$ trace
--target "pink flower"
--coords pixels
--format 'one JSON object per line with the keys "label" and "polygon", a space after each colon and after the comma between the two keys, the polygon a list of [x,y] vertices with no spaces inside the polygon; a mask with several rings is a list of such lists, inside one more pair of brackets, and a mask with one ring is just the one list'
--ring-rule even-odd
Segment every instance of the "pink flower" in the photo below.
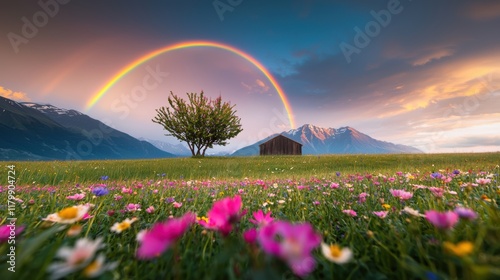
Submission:
{"label": "pink flower", "polygon": [[156,209],[152,206],[149,206],[146,210],[146,212],[150,214],[154,212],[155,210]]}
{"label": "pink flower", "polygon": [[9,225],[4,225],[0,226],[0,244],[2,244],[8,241],[10,237],[11,238],[14,238],[14,236],[18,236],[21,232],[22,233],[25,227],[23,226],[18,226],[7,224]]}
{"label": "pink flower", "polygon": [[476,183],[480,185],[485,185],[490,183],[491,181],[491,179],[482,178],[478,178],[477,180],[476,178]]}
{"label": "pink flower", "polygon": [[401,200],[407,200],[411,198],[412,198],[413,194],[410,192],[406,192],[405,190],[391,189],[390,188],[390,193],[395,197],[400,199]]}
{"label": "pink flower", "polygon": [[320,202],[318,201],[314,201],[313,204],[316,205],[320,205]]}
{"label": "pink flower", "polygon": [[207,213],[208,219],[208,223],[204,220],[200,220],[199,224],[209,229],[216,230],[225,236],[227,236],[232,230],[233,224],[237,223],[246,212],[247,211],[241,211],[242,204],[241,197],[237,195],[233,198],[228,197],[214,203],[213,208]]}
{"label": "pink flower", "polygon": [[249,219],[250,222],[258,226],[258,227],[262,227],[265,226],[273,221],[273,219],[271,216],[271,211],[267,213],[264,215],[263,211],[261,210],[258,211],[253,213],[253,215],[254,219]]}
{"label": "pink flower", "polygon": [[126,193],[131,194],[133,193],[133,190],[130,188],[128,188],[122,187],[122,193]]}
{"label": "pink flower", "polygon": [[372,213],[382,219],[383,219],[387,216],[388,212],[389,211],[373,211]]}
{"label": "pink flower", "polygon": [[174,208],[179,208],[184,204],[177,202],[173,201],[175,202],[172,203]]}
{"label": "pink flower", "polygon": [[255,228],[251,228],[243,233],[243,237],[246,243],[252,244],[256,241],[257,237],[257,230]]}
{"label": "pink flower", "polygon": [[477,214],[474,210],[466,208],[461,207],[457,207],[454,211],[460,218],[468,220],[473,220],[477,218]]}
{"label": "pink flower", "polygon": [[442,197],[444,193],[444,189],[443,188],[435,187],[430,187],[428,188],[435,197],[440,198]]}
{"label": "pink flower", "polygon": [[157,223],[149,230],[141,233],[138,239],[140,244],[136,254],[139,259],[151,259],[159,256],[173,244],[178,239],[182,236],[185,232],[196,220],[196,214],[189,212],[177,219],[173,218],[164,222]]}
{"label": "pink flower", "polygon": [[126,210],[129,212],[141,211],[141,205],[139,204],[135,204],[131,203],[126,206]]}
{"label": "pink flower", "polygon": [[366,202],[366,197],[369,196],[367,193],[363,192],[364,193],[360,193],[358,196],[358,201],[359,203],[363,203]]}
{"label": "pink flower", "polygon": [[434,210],[430,210],[425,212],[425,218],[432,224],[436,227],[442,229],[449,229],[453,227],[457,223],[459,219],[459,215],[456,213],[452,211],[443,212],[439,212]]}
{"label": "pink flower", "polygon": [[116,194],[114,196],[114,200],[118,201],[122,199],[123,197],[123,196]]}
{"label": "pink flower", "polygon": [[339,188],[339,184],[337,183],[331,183],[330,186],[330,188],[334,189],[338,189]]}
{"label": "pink flower", "polygon": [[77,193],[79,194],[75,194],[71,196],[67,196],[66,199],[73,200],[83,200],[81,199],[85,198],[85,193]]}
{"label": "pink flower", "polygon": [[312,226],[308,223],[298,224],[294,225],[285,221],[277,221],[266,226],[259,230],[257,239],[263,250],[269,254],[277,257],[285,261],[295,274],[301,277],[305,276],[314,270],[315,264],[314,258],[311,254],[312,250],[320,245],[321,241],[321,236],[315,232]]}
{"label": "pink flower", "polygon": [[357,215],[357,214],[354,210],[350,209],[346,210],[342,210],[342,212],[353,217],[356,217]]}

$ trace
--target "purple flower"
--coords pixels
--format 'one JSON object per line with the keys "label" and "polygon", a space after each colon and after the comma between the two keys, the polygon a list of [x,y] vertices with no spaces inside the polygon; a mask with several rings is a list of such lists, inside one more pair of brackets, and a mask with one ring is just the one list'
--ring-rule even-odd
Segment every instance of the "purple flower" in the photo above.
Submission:
{"label": "purple flower", "polygon": [[100,186],[95,188],[92,191],[93,194],[97,196],[103,196],[109,193],[109,190],[105,187]]}
{"label": "purple flower", "polygon": [[169,197],[165,199],[165,202],[168,203],[173,203],[175,200],[175,198],[171,197]]}
{"label": "purple flower", "polygon": [[109,176],[105,175],[103,177],[102,175],[100,179],[104,181],[109,179]]}
{"label": "purple flower", "polygon": [[440,179],[442,176],[442,174],[438,172],[435,172],[430,175],[433,179]]}
{"label": "purple flower", "polygon": [[467,208],[461,207],[457,207],[454,211],[460,218],[468,220],[473,220],[477,218],[477,214],[474,210]]}
{"label": "purple flower", "polygon": [[453,174],[458,175],[460,174],[460,170],[455,170],[454,169]]}

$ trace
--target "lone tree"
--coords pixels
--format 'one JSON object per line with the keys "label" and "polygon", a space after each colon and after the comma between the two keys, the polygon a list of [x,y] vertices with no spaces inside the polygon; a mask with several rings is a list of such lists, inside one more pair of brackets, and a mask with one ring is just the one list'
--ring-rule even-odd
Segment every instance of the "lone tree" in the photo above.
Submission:
{"label": "lone tree", "polygon": [[199,95],[196,93],[187,93],[189,103],[171,92],[168,100],[170,107],[162,107],[156,110],[157,114],[152,121],[163,126],[171,134],[165,134],[168,136],[173,136],[182,141],[184,141],[188,144],[193,156],[204,156],[207,148],[213,148],[213,145],[227,145],[227,140],[236,136],[242,131],[240,120],[235,114],[234,106],[227,102],[223,102],[220,96],[214,100],[205,97],[203,91]]}

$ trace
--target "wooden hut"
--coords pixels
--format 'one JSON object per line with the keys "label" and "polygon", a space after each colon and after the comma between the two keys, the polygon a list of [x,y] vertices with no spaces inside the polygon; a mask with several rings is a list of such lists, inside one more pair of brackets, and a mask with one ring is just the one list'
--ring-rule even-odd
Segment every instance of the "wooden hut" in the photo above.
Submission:
{"label": "wooden hut", "polygon": [[259,145],[260,149],[260,155],[302,155],[302,144],[282,135],[279,135]]}

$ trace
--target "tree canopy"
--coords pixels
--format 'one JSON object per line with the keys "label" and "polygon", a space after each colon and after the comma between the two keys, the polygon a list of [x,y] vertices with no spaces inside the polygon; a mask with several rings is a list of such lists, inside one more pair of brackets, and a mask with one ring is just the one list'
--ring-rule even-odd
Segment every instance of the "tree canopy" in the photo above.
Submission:
{"label": "tree canopy", "polygon": [[151,120],[161,125],[169,132],[168,136],[173,136],[182,141],[186,142],[193,156],[204,156],[207,149],[217,145],[224,146],[228,144],[228,140],[238,135],[242,130],[240,122],[241,120],[235,113],[234,106],[227,102],[223,102],[220,96],[215,99],[208,99],[201,90],[201,94],[193,93],[187,93],[188,101],[183,99],[171,92],[168,98],[169,107],[162,107],[156,109],[157,115]]}

